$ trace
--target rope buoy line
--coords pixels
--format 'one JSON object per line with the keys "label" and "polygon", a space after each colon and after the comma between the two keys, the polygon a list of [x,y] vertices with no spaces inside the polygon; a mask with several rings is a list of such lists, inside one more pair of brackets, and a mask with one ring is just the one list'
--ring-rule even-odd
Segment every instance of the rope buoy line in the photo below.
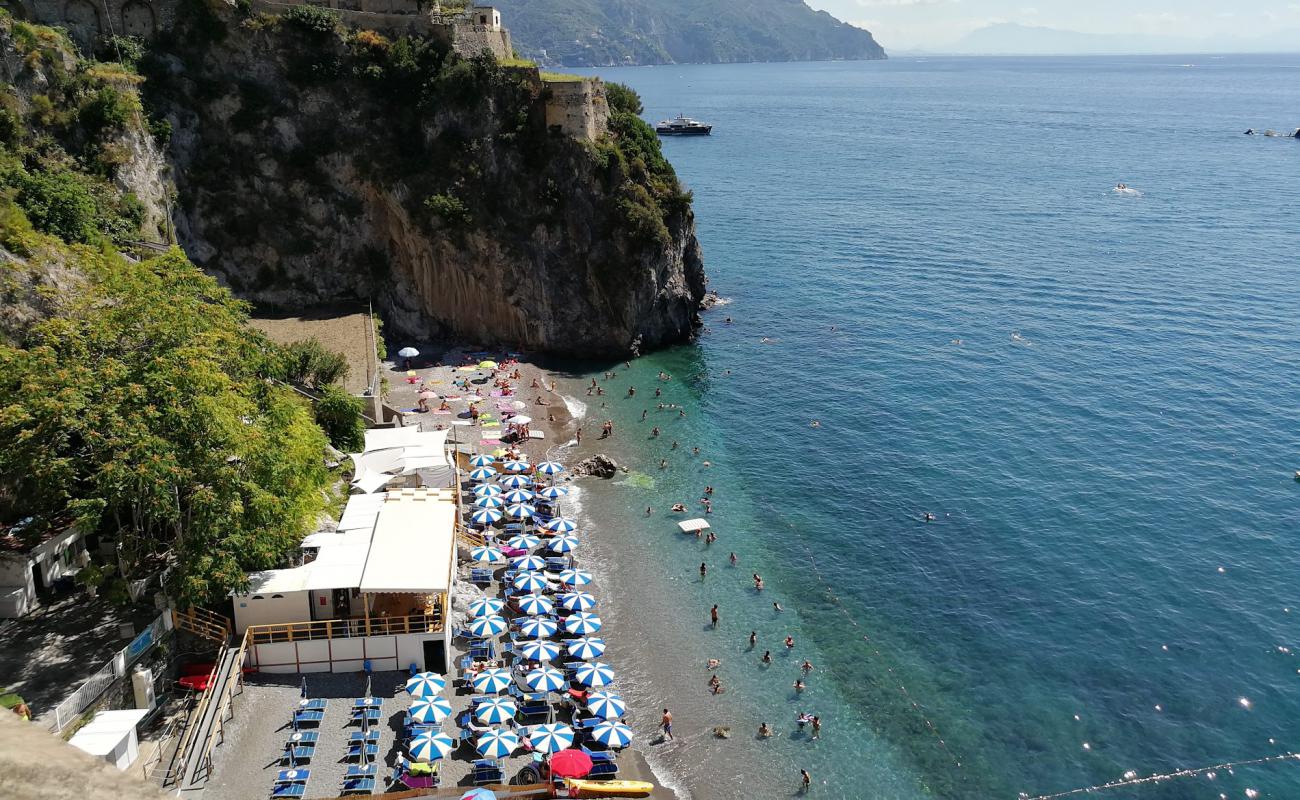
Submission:
{"label": "rope buoy line", "polygon": [[1283,754],[1253,759],[1229,762],[1204,767],[1179,770],[1173,772],[1142,777],[1127,777],[1133,773],[1126,773],[1126,777],[1106,783],[1054,793],[1030,796],[1026,793],[1019,794],[1019,800],[1052,800],[1110,789],[1162,782],[1173,779],[1204,776],[1214,780],[1218,771],[1225,770],[1231,772],[1234,768],[1259,765],[1289,760],[1300,761],[1300,753],[1289,752]]}
{"label": "rope buoy line", "polygon": [[[804,549],[817,580],[828,597],[850,625],[860,632],[866,630],[850,613],[838,596],[831,590],[831,586],[822,573],[812,552],[804,542],[800,541],[800,545]],[[949,747],[937,728],[925,714],[924,709],[911,695],[904,684],[900,681],[897,686],[900,693],[917,713],[940,747],[956,768],[962,768],[962,763]],[[868,636],[864,633],[861,640],[868,644],[871,653],[882,661],[885,657]],[[890,676],[894,676],[894,669],[886,665],[885,670]]]}

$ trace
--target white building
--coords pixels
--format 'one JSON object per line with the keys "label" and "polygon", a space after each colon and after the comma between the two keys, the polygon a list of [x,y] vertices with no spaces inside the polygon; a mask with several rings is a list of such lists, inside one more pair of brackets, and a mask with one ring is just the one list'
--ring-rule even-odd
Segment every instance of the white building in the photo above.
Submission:
{"label": "white building", "polygon": [[412,488],[351,497],[337,532],[314,533],[302,542],[308,562],[295,568],[252,573],[249,593],[233,597],[236,634],[249,631],[248,664],[266,672],[358,671],[368,664],[372,670],[406,670],[411,663],[422,669],[447,672],[450,647],[448,600],[455,577],[457,501],[455,489]]}
{"label": "white building", "polygon": [[0,619],[21,617],[38,607],[41,596],[51,591],[56,581],[76,574],[88,560],[84,533],[75,526],[49,530],[36,544],[28,544],[22,536],[18,525],[6,530],[0,528]]}

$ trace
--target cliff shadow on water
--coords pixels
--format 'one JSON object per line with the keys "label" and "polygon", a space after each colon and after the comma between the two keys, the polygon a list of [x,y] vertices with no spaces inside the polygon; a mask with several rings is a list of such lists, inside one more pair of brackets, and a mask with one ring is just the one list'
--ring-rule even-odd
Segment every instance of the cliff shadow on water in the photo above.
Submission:
{"label": "cliff shadow on water", "polygon": [[[194,0],[175,26],[155,37],[141,65],[147,107],[174,129],[168,154],[174,165],[179,202],[174,210],[178,239],[192,258],[243,297],[262,306],[287,309],[372,298],[394,332],[424,340],[441,337],[518,346],[566,356],[611,357],[687,339],[696,327],[705,281],[690,201],[649,128],[631,110],[607,103],[603,83],[590,81],[577,92],[562,75],[546,81],[534,66],[500,62],[488,53],[464,59],[439,35],[390,37],[372,30],[348,30],[328,11],[303,6],[279,15],[251,14]],[[587,121],[578,131],[564,121],[577,115]]]}

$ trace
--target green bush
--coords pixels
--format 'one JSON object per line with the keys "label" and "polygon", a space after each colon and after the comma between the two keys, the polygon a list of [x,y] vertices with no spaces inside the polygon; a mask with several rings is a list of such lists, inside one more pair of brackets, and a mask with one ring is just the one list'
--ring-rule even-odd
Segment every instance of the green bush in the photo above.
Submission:
{"label": "green bush", "polygon": [[362,449],[364,445],[365,425],[362,416],[364,406],[361,400],[353,397],[337,386],[329,385],[323,388],[314,408],[316,423],[324,432],[333,446],[346,452],[356,452]]}
{"label": "green bush", "polygon": [[79,118],[88,135],[92,140],[101,138],[106,134],[114,133],[125,128],[139,104],[134,95],[127,95],[110,86],[102,86],[80,107]]}
{"label": "green bush", "polygon": [[327,350],[317,339],[311,338],[290,344],[282,349],[281,366],[281,378],[287,382],[301,386],[320,389],[342,380],[347,375],[349,367],[344,357],[340,354]]}
{"label": "green bush", "polygon": [[468,225],[471,220],[471,214],[466,204],[454,195],[446,194],[434,194],[425,199],[424,205],[437,217],[447,224],[456,227],[462,227]]}
{"label": "green bush", "polygon": [[86,243],[96,239],[99,233],[97,225],[98,212],[94,197],[81,179],[73,173],[67,171],[30,173],[19,168],[12,176],[11,180],[18,190],[15,200],[36,229],[72,243]]}
{"label": "green bush", "polygon": [[105,60],[116,61],[128,68],[134,69],[145,56],[146,49],[143,42],[139,37],[112,35],[103,40],[103,46],[99,49]]}
{"label": "green bush", "polygon": [[334,33],[340,25],[340,16],[333,10],[310,5],[301,5],[290,8],[282,15],[282,19],[290,25],[313,35],[320,36]]}
{"label": "green bush", "polygon": [[630,87],[624,84],[616,82],[606,82],[605,86],[607,103],[611,111],[640,115],[644,111],[642,101],[638,93]]}
{"label": "green bush", "polygon": [[172,123],[167,118],[160,118],[158,119],[150,119],[148,125],[150,133],[156,144],[161,148],[165,149],[170,142],[173,131]]}

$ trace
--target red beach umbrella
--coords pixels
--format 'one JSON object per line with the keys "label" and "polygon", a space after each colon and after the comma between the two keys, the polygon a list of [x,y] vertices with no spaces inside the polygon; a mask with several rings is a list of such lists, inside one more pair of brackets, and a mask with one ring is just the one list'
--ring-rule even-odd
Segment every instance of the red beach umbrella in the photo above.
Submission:
{"label": "red beach umbrella", "polygon": [[582,778],[589,774],[593,767],[593,762],[589,755],[577,749],[566,749],[553,754],[550,758],[550,767],[554,776],[562,778]]}

